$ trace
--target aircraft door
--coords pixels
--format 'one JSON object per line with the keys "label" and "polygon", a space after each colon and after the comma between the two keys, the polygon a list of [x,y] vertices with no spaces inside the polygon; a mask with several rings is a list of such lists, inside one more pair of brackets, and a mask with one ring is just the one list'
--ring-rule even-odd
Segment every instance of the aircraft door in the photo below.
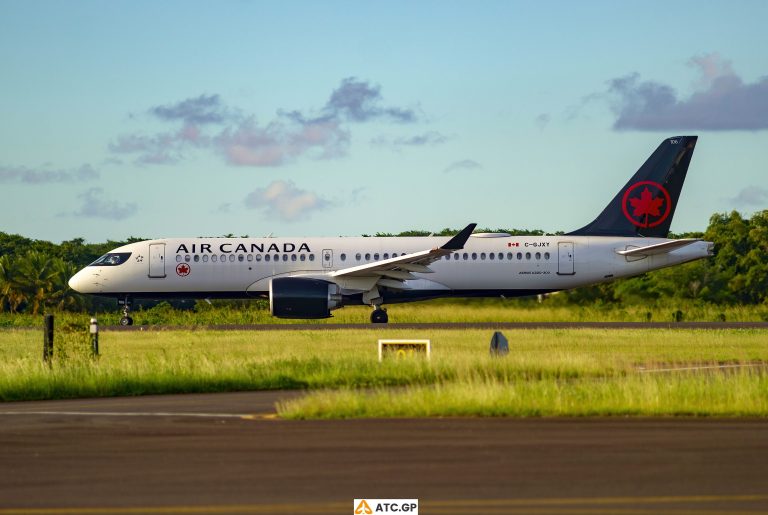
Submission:
{"label": "aircraft door", "polygon": [[572,242],[558,242],[558,275],[575,275],[574,266],[574,251]]}
{"label": "aircraft door", "polygon": [[333,251],[330,249],[324,249],[322,252],[322,263],[324,268],[331,268],[333,265]]}
{"label": "aircraft door", "polygon": [[164,256],[165,252],[165,244],[149,244],[149,278],[162,278],[166,277]]}

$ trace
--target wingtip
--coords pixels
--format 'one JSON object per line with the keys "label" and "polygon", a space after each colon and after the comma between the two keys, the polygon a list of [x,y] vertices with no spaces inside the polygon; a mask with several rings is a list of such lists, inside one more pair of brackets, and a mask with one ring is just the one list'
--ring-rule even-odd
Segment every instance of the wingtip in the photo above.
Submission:
{"label": "wingtip", "polygon": [[473,232],[477,225],[476,223],[470,223],[461,231],[444,245],[441,248],[445,250],[458,250],[463,248],[466,242]]}

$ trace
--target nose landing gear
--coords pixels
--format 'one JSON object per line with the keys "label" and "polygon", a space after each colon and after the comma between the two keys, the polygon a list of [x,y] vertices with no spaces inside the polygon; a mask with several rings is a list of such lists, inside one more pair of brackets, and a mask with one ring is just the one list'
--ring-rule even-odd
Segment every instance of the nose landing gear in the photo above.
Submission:
{"label": "nose landing gear", "polygon": [[122,326],[129,326],[133,325],[133,318],[129,316],[132,305],[131,299],[129,297],[125,297],[125,299],[118,299],[118,304],[123,306],[122,311],[122,315],[123,315],[120,319],[119,324]]}

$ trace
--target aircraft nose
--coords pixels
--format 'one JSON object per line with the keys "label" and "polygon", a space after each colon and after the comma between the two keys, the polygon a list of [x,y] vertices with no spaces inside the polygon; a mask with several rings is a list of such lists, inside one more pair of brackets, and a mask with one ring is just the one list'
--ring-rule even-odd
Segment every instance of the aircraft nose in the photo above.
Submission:
{"label": "aircraft nose", "polygon": [[81,281],[79,275],[80,277],[81,273],[80,271],[73,276],[69,279],[68,284],[69,288],[76,291],[80,292],[79,285]]}
{"label": "aircraft nose", "polygon": [[76,291],[80,293],[89,293],[87,287],[88,283],[85,272],[83,269],[69,279],[68,284],[71,289]]}

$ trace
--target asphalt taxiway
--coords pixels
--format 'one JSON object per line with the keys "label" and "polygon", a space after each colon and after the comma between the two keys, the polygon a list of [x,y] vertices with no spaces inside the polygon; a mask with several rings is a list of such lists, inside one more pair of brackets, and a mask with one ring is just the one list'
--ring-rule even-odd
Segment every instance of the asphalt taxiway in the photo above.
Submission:
{"label": "asphalt taxiway", "polygon": [[351,513],[353,498],[419,498],[421,513],[768,513],[768,421],[736,419],[562,419],[458,418],[316,421],[287,421],[274,418],[274,402],[300,393],[292,392],[252,392],[8,403],[0,404],[0,514],[127,513]]}

